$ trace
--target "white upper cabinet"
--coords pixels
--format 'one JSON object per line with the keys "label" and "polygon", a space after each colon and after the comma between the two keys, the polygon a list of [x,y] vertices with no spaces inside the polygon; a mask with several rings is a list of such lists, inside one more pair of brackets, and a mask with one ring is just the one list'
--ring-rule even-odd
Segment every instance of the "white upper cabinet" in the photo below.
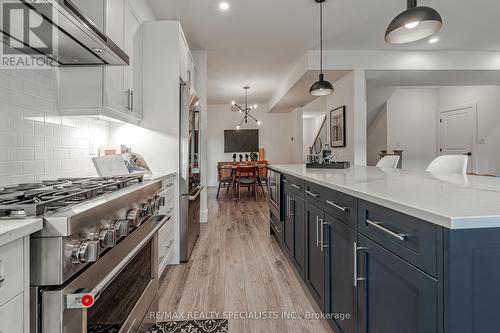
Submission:
{"label": "white upper cabinet", "polygon": [[194,65],[190,50],[184,35],[181,30],[179,41],[179,51],[180,61],[179,65],[180,71],[180,77],[184,82],[189,83],[193,88],[194,80]]}
{"label": "white upper cabinet", "polygon": [[140,42],[139,30],[140,26],[140,20],[128,2],[125,9],[125,42],[124,49],[130,58],[129,66],[125,68],[125,81],[124,79],[125,89],[128,92],[130,112],[137,118],[142,118],[142,77],[141,73],[142,53],[142,45]]}
{"label": "white upper cabinet", "polygon": [[142,115],[140,81],[140,75],[135,73],[140,69],[136,64],[140,59],[140,52],[135,52],[140,45],[135,44],[137,31],[140,25],[140,21],[134,13],[128,0],[74,0],[75,5],[98,26],[103,28],[103,32],[129,55],[129,66],[71,67],[59,69],[59,108],[62,115],[76,116],[95,115],[101,115],[136,124],[140,122]]}

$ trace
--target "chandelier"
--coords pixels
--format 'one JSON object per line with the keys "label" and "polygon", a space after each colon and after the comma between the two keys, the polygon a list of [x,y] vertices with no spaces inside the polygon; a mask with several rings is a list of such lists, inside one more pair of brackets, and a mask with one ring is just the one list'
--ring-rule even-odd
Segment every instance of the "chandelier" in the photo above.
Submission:
{"label": "chandelier", "polygon": [[261,121],[258,120],[251,115],[250,112],[258,108],[257,104],[252,105],[248,106],[248,90],[251,88],[248,86],[242,87],[245,91],[245,106],[243,107],[239,105],[234,101],[231,102],[232,106],[236,108],[240,113],[244,113],[243,119],[240,122],[236,127],[237,130],[241,129],[242,124],[244,123],[248,123],[248,118],[250,118],[255,121],[257,125],[261,125]]}

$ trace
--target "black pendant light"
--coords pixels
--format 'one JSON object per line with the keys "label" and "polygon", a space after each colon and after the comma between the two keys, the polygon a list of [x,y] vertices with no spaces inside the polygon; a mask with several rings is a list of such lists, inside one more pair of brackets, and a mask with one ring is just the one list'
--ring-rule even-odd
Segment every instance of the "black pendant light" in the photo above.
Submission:
{"label": "black pendant light", "polygon": [[327,0],[315,0],[315,2],[320,4],[320,68],[319,81],[315,82],[311,87],[309,91],[311,95],[316,96],[324,96],[333,93],[334,89],[332,84],[324,79],[323,68],[323,11],[322,13],[323,3]]}
{"label": "black pendant light", "polygon": [[387,28],[385,35],[385,41],[392,44],[400,44],[414,42],[428,37],[434,34],[440,30],[442,26],[442,19],[439,13],[432,8],[424,6],[417,6],[417,0],[407,0],[407,9],[394,18]]}

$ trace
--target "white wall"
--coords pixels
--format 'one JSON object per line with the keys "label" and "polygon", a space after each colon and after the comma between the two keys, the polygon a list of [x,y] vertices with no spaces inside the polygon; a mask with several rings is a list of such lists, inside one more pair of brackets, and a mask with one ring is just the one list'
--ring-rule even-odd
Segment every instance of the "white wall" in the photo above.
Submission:
{"label": "white wall", "polygon": [[367,165],[371,166],[375,166],[378,162],[380,158],[379,155],[382,150],[387,150],[387,108],[385,104],[382,110],[377,114],[371,123],[367,131]]}
{"label": "white wall", "polygon": [[354,73],[351,72],[334,83],[335,92],[327,96],[326,102],[327,114],[327,119],[328,137],[330,137],[330,111],[337,108],[346,105],[346,147],[342,148],[335,148],[331,150],[335,154],[342,154],[338,160],[354,162],[355,141],[354,138],[355,135],[354,130],[355,126],[354,103]]}
{"label": "white wall", "polygon": [[[251,121],[243,128],[248,129],[259,129],[259,143],[260,147],[265,149],[266,160],[273,164],[282,163],[294,163],[296,158],[295,149],[295,138],[298,134],[297,129],[297,113],[279,114],[268,113],[267,105],[260,105],[256,112],[253,113],[254,117],[262,121],[262,125],[259,126]],[[217,162],[224,161],[232,161],[232,153],[228,154],[224,154],[224,130],[230,130],[235,129],[237,124],[241,121],[243,115],[238,112],[232,112],[230,103],[221,105],[208,105],[208,135],[207,139],[208,169],[208,182],[209,186],[217,186]],[[300,146],[298,149],[302,150],[302,132],[300,127]],[[301,111],[299,116],[302,118]],[[294,136],[294,142],[291,141]]]}
{"label": "white wall", "polygon": [[461,106],[474,103],[477,103],[478,124],[478,168],[477,173],[482,174],[489,174],[500,175],[500,87],[496,86],[460,86],[456,87],[450,86],[438,88],[437,103],[438,109],[442,109]]}
{"label": "white wall", "polygon": [[437,89],[433,88],[396,88],[393,94],[387,102],[387,149],[390,150],[398,149],[403,150],[403,168],[411,170],[424,170],[429,163],[437,156],[437,114]]}
{"label": "white wall", "polygon": [[306,157],[309,153],[309,149],[313,144],[321,127],[325,118],[326,113],[308,118],[303,118],[303,158],[306,162]]}

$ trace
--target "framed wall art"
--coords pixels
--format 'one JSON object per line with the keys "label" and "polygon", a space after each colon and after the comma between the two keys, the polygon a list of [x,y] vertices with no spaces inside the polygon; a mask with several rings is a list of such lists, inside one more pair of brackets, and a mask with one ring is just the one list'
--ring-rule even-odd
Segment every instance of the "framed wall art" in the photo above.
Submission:
{"label": "framed wall art", "polygon": [[346,106],[342,106],[331,111],[330,112],[330,144],[332,148],[339,147],[346,147],[346,116],[345,114],[346,110]]}

